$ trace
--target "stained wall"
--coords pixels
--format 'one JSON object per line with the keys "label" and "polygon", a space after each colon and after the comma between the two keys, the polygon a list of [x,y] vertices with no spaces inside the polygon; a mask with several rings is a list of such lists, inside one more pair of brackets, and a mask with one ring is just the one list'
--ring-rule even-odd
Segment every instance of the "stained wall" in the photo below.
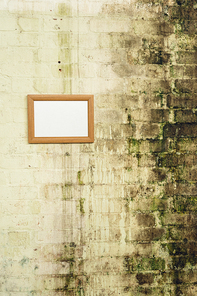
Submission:
{"label": "stained wall", "polygon": [[[196,244],[197,154],[197,132],[196,31],[197,3],[193,0],[136,1],[132,0],[87,0],[57,1],[0,0],[0,7],[0,166],[0,242],[1,265],[0,296],[44,296],[81,295],[92,296],[123,295],[128,296],[156,295],[173,296],[182,295],[193,296],[197,294],[196,279]],[[27,94],[53,94],[95,94],[95,142],[91,144],[27,144]]]}

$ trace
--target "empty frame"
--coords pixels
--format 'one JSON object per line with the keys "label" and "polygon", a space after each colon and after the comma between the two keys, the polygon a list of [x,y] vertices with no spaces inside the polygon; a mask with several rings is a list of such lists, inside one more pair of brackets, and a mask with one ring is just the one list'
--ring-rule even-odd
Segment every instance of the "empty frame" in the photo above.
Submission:
{"label": "empty frame", "polygon": [[94,100],[93,95],[28,95],[28,137],[29,143],[89,143],[94,142]]}

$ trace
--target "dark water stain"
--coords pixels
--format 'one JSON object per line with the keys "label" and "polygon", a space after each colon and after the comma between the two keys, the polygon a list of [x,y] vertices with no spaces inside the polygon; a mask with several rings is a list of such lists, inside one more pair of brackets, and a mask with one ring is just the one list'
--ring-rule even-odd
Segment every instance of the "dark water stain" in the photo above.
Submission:
{"label": "dark water stain", "polygon": [[143,273],[138,273],[136,276],[137,282],[138,280],[139,285],[147,284],[151,285],[154,281],[154,275],[150,273],[145,274]]}
{"label": "dark water stain", "polygon": [[[154,124],[143,124],[139,126],[139,122],[132,120],[131,112],[127,112],[127,126],[135,124],[135,132],[126,137],[126,143],[129,155],[137,158],[139,168],[145,150],[152,155],[155,160],[155,167],[153,167],[147,180],[148,184],[155,184],[161,187],[160,205],[153,207],[150,212],[136,213],[136,219],[140,229],[136,233],[135,240],[142,243],[146,242],[151,244],[158,243],[162,249],[166,251],[166,257],[161,259],[158,254],[153,258],[152,249],[148,249],[147,244],[143,248],[149,253],[145,256],[138,253],[130,254],[124,258],[124,266],[125,274],[134,274],[139,293],[146,295],[156,295],[151,287],[154,282],[165,287],[170,286],[173,296],[183,295],[184,286],[190,283],[190,274],[197,263],[196,252],[197,227],[195,226],[196,206],[195,197],[197,193],[196,185],[192,185],[197,181],[197,169],[191,167],[195,165],[185,156],[190,153],[188,148],[180,150],[180,146],[188,139],[194,140],[197,134],[196,113],[192,109],[197,107],[197,97],[196,70],[194,66],[197,59],[195,46],[191,43],[197,32],[195,22],[197,18],[196,2],[191,0],[177,0],[169,6],[169,1],[153,1],[143,0],[135,3],[144,9],[149,5],[152,12],[158,7],[157,19],[153,21],[154,34],[145,35],[142,28],[142,33],[134,36],[127,32],[109,34],[113,45],[117,45],[116,50],[111,49],[111,63],[112,69],[119,77],[124,78],[131,84],[131,96],[135,95],[135,106],[139,107],[139,101],[146,110],[151,108],[155,109],[170,110],[172,117],[166,114],[152,112],[152,118]],[[109,16],[133,16],[131,6],[127,5],[108,4],[103,6],[102,13]],[[133,88],[132,82],[127,78],[140,79],[147,76],[147,65],[157,67],[163,74],[162,79],[158,79],[156,88],[154,84],[156,76],[152,77],[149,73],[149,84],[145,81]],[[140,197],[147,198],[144,192],[140,195],[138,189],[126,189],[129,206],[136,199]],[[155,226],[155,218],[152,212],[156,212],[161,224],[160,228]],[[171,35],[176,44],[174,49],[166,45],[170,39]],[[188,40],[187,49],[181,47],[181,40]],[[154,275],[153,270],[159,272],[160,280]],[[181,78],[177,78],[174,73],[175,69]],[[124,108],[131,108],[128,101]],[[128,283],[127,290],[131,293],[131,287]],[[165,291],[161,290],[159,295],[165,295]],[[114,42],[119,37],[119,43]],[[139,131],[137,139],[136,131]],[[160,130],[156,127],[160,125]]]}
{"label": "dark water stain", "polygon": [[136,218],[139,226],[141,226],[150,227],[155,225],[155,219],[152,215],[143,213],[140,213],[136,215]]}

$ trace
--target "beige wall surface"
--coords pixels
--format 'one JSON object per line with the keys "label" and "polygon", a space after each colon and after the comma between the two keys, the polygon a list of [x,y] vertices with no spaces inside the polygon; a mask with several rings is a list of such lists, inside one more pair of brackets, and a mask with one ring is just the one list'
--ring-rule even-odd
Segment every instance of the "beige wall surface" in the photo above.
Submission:
{"label": "beige wall surface", "polygon": [[[67,0],[0,0],[0,296],[109,296],[162,295],[166,296],[197,295],[196,278],[197,250],[196,243],[197,157],[196,153],[197,141],[197,80],[197,47],[196,36],[197,2],[192,0]],[[95,99],[95,142],[90,144],[28,144],[27,125],[27,94],[93,94]]]}

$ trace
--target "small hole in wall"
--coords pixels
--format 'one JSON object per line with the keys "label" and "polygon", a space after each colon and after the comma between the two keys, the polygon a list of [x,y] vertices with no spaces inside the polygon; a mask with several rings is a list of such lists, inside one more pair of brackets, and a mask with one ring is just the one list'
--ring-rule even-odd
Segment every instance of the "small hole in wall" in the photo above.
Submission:
{"label": "small hole in wall", "polygon": [[129,109],[125,108],[125,112],[126,111]]}
{"label": "small hole in wall", "polygon": [[61,69],[58,70],[61,72]]}
{"label": "small hole in wall", "polygon": [[58,63],[61,63],[61,61],[58,61]]}

